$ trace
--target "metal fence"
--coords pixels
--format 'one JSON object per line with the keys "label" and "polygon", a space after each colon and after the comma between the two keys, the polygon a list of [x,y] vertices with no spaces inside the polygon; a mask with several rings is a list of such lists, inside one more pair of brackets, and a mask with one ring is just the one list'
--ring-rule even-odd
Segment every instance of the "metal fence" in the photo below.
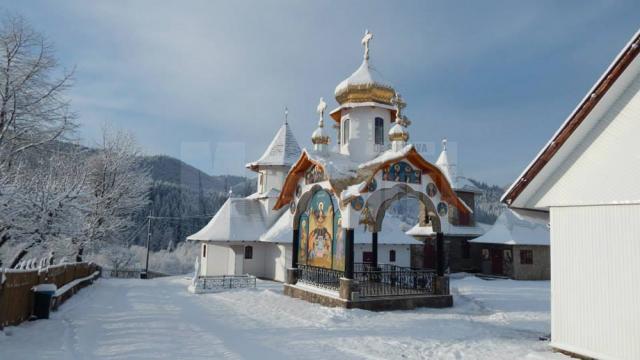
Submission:
{"label": "metal fence", "polygon": [[248,288],[256,288],[256,277],[251,275],[223,275],[221,276],[199,276],[196,281],[194,292],[200,293],[205,292],[213,292],[227,289]]}
{"label": "metal fence", "polygon": [[[102,277],[107,278],[113,278],[134,279],[138,279],[141,277],[141,273],[145,273],[143,269],[108,269],[102,268]],[[147,271],[147,278],[149,279],[153,278],[169,276],[169,275],[153,271]]]}
{"label": "metal fence", "polygon": [[332,290],[338,290],[340,285],[340,278],[344,276],[344,272],[336,270],[320,268],[306,265],[299,265],[298,272],[298,282],[304,283]]}
{"label": "metal fence", "polygon": [[354,279],[359,282],[359,289],[360,297],[408,296],[413,295],[425,295],[434,293],[434,286],[435,272],[432,270],[419,270],[388,264],[380,264],[375,267],[369,264],[357,263],[354,266]]}

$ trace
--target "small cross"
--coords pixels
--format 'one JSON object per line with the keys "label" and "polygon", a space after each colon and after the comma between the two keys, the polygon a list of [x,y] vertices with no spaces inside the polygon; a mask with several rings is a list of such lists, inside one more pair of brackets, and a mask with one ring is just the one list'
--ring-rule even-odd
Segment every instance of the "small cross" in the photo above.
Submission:
{"label": "small cross", "polygon": [[289,107],[285,106],[284,115],[285,120],[285,124],[288,124],[288,108]]}
{"label": "small cross", "polygon": [[401,118],[401,111],[405,104],[400,94],[396,92],[394,96],[391,99],[391,103],[396,106],[395,107],[397,112],[396,118]]}
{"label": "small cross", "polygon": [[367,30],[365,30],[365,32],[364,37],[363,37],[361,42],[364,46],[365,47],[365,51],[364,56],[365,60],[368,60],[369,58],[369,42],[372,40],[373,36],[374,35]]}

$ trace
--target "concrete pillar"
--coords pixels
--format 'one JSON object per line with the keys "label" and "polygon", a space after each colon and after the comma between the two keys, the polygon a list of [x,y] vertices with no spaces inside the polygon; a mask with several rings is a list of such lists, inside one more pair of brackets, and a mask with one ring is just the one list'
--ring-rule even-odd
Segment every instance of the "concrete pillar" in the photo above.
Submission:
{"label": "concrete pillar", "polygon": [[345,279],[353,279],[354,265],[354,229],[346,229],[345,250]]}
{"label": "concrete pillar", "polygon": [[292,268],[296,269],[298,266],[299,243],[299,229],[295,229],[293,230],[292,239],[292,255],[291,259],[292,263]]}
{"label": "concrete pillar", "polygon": [[445,268],[445,260],[444,241],[444,237],[442,232],[438,232],[436,236],[436,257],[437,261],[436,265],[437,275],[440,276],[444,276]]}
{"label": "concrete pillar", "polygon": [[378,265],[378,233],[373,231],[372,236],[372,251],[373,257],[372,261],[373,263],[373,267],[377,267]]}

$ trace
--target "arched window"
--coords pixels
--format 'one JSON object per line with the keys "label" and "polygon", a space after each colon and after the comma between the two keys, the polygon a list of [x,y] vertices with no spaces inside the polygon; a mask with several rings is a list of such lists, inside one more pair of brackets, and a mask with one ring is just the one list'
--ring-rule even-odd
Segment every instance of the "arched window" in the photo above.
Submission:
{"label": "arched window", "polygon": [[207,249],[206,244],[203,244],[202,251],[202,257],[205,258],[206,258],[206,253]]}
{"label": "arched window", "polygon": [[396,251],[394,250],[390,250],[389,253],[389,262],[395,262],[396,260]]}
{"label": "arched window", "polygon": [[381,117],[376,117],[375,120],[375,144],[378,145],[384,145],[384,121]]}
{"label": "arched window", "polygon": [[244,258],[247,259],[252,259],[253,257],[253,247],[251,246],[246,246],[244,250]]}
{"label": "arched window", "polygon": [[350,125],[350,121],[348,118],[343,121],[342,140],[342,144],[347,144],[349,139]]}

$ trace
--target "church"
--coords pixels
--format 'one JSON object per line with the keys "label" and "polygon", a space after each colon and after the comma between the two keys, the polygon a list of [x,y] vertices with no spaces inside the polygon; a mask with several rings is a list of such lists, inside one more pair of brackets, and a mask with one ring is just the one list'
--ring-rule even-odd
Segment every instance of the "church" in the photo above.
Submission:
{"label": "church", "polygon": [[[410,119],[402,113],[407,104],[391,85],[379,80],[370,64],[369,47],[373,35],[367,32],[362,40],[364,51],[362,63],[352,75],[337,85],[333,94],[339,106],[327,113],[327,103],[321,98],[317,108],[317,127],[310,137],[314,148],[301,150],[286,120],[265,152],[257,161],[247,164],[247,168],[258,173],[257,192],[245,198],[230,198],[207,225],[187,239],[201,243],[200,276],[249,274],[285,282],[285,294],[312,300],[315,289],[320,288],[340,300],[331,305],[358,307],[361,299],[399,295],[436,297],[436,306],[451,306],[451,298],[448,292],[448,245],[456,238],[468,239],[480,235],[483,231],[473,222],[473,207],[477,189],[455,173],[455,163],[448,161],[446,143],[436,165],[427,161],[409,141]],[[416,199],[420,205],[419,222],[408,225],[385,213],[393,203],[405,197]],[[331,140],[325,121],[332,121],[337,133]]]}

